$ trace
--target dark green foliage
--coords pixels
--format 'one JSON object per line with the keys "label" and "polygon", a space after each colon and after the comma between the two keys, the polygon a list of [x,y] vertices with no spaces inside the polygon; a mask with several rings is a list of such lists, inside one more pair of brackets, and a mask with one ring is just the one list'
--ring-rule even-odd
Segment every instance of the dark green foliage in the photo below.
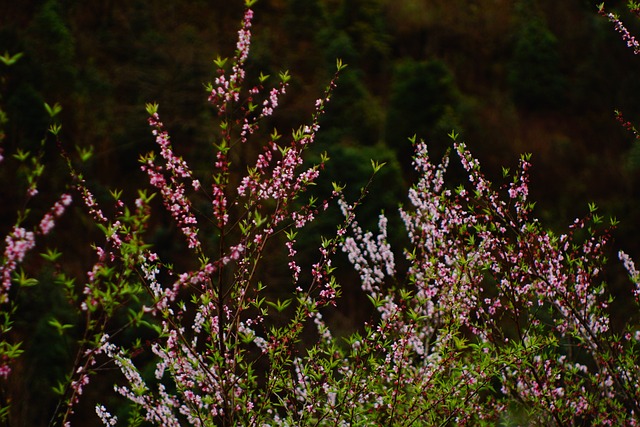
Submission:
{"label": "dark green foliage", "polygon": [[340,84],[336,90],[334,99],[328,108],[327,113],[322,122],[324,131],[319,135],[320,142],[346,143],[367,146],[372,146],[381,141],[383,111],[378,101],[367,88],[362,79],[362,72],[355,69],[347,69],[341,78]]}
{"label": "dark green foliage", "polygon": [[325,23],[325,15],[321,0],[287,0],[287,13],[284,19],[284,24],[291,36],[298,38],[305,37],[309,34],[317,33]]}
{"label": "dark green foliage", "polygon": [[560,58],[558,48],[558,40],[545,24],[543,18],[536,13],[532,6],[527,6],[528,2],[521,2],[520,15],[517,21],[513,50],[513,56],[509,68],[509,82],[514,100],[523,107],[534,109],[557,106],[563,101],[565,86],[565,80],[560,67]]}
{"label": "dark green foliage", "polygon": [[28,30],[28,34],[30,38],[30,46],[33,50],[29,49],[26,53],[37,63],[41,80],[38,85],[40,89],[46,88],[47,96],[60,97],[66,91],[73,90],[77,80],[77,70],[75,66],[76,53],[74,36],[69,28],[65,18],[64,10],[57,0],[47,0],[35,16]]}
{"label": "dark green foliage", "polygon": [[47,126],[47,118],[44,108],[37,108],[45,102],[41,93],[33,86],[26,82],[15,85],[7,98],[7,114],[11,117],[10,128],[13,132],[9,133],[11,139],[22,141],[22,147],[34,147],[42,136],[44,130]]}
{"label": "dark green foliage", "polygon": [[363,59],[367,60],[369,66],[376,66],[372,61],[383,61],[389,52],[389,37],[386,30],[382,6],[380,0],[358,0],[356,1],[343,1],[341,13],[338,18],[340,27],[347,31],[360,51]]}
{"label": "dark green foliage", "polygon": [[[436,129],[440,121],[450,121],[458,104],[459,96],[453,75],[445,63],[439,60],[417,61],[410,59],[406,59],[396,64],[394,68],[390,91],[385,133],[385,138],[389,145],[397,152],[404,169],[409,170],[412,148],[406,139],[415,134],[431,143],[435,135],[442,134],[442,129]],[[443,154],[444,147],[440,147],[433,152],[438,156]]]}
{"label": "dark green foliage", "polygon": [[326,15],[327,25],[323,28],[319,28],[316,38],[316,43],[322,53],[327,69],[332,69],[337,57],[349,66],[342,76],[334,98],[323,121],[328,131],[319,134],[323,141],[340,141],[365,145],[374,145],[381,141],[384,114],[381,108],[377,89],[372,87],[376,76],[386,68],[389,51],[389,37],[384,24],[382,5],[379,1],[341,1],[326,7]]}
{"label": "dark green foliage", "polygon": [[[330,27],[321,32],[321,46],[327,48],[326,53],[331,53],[331,40],[347,37],[355,50],[356,57],[351,59],[344,57],[342,53],[338,53],[337,57],[342,57],[346,63],[360,67],[364,67],[372,71],[377,71],[384,65],[383,61],[388,57],[390,37],[387,32],[381,0],[340,0],[336,5],[327,7]],[[336,59],[330,57],[331,64]]]}
{"label": "dark green foliage", "polygon": [[[19,310],[16,317],[21,320],[16,324],[16,334],[27,337],[23,358],[19,362],[21,382],[28,386],[20,391],[25,395],[16,402],[16,412],[22,412],[24,425],[45,425],[49,422],[48,418],[53,411],[58,399],[51,392],[52,388],[64,382],[72,366],[77,346],[73,339],[77,335],[77,331],[61,336],[49,322],[55,318],[63,324],[77,324],[78,320],[76,314],[70,311],[61,289],[61,285],[55,282],[50,272],[44,274],[36,288],[21,289],[21,297],[17,299]],[[42,411],[33,411],[34,402],[37,402]]]}

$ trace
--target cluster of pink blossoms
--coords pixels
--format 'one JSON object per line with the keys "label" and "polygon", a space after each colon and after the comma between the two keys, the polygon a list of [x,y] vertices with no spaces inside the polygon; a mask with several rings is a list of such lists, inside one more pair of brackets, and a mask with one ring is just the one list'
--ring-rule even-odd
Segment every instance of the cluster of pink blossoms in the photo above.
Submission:
{"label": "cluster of pink blossoms", "polygon": [[244,16],[242,26],[238,33],[238,39],[236,47],[236,57],[233,64],[231,77],[227,78],[222,70],[220,70],[220,75],[214,80],[215,86],[209,97],[209,101],[218,108],[220,114],[226,113],[227,109],[227,104],[231,102],[238,102],[240,99],[240,88],[244,80],[245,74],[244,64],[248,58],[251,42],[251,33],[250,29],[252,24],[253,12],[251,9],[247,9]]}
{"label": "cluster of pink blossoms", "polygon": [[[411,365],[446,350],[451,325],[482,346],[488,355],[521,344],[531,357],[497,367],[503,380],[502,393],[517,400],[536,413],[540,420],[555,422],[564,419],[596,416],[603,421],[629,419],[630,413],[618,415],[610,408],[601,413],[585,395],[592,393],[609,402],[621,399],[628,402],[639,401],[632,373],[622,368],[622,364],[600,356],[608,351],[610,331],[607,300],[599,277],[608,233],[577,239],[590,227],[588,219],[576,221],[570,228],[570,234],[558,237],[543,228],[536,219],[530,219],[533,205],[527,202],[529,161],[523,156],[518,174],[511,184],[503,187],[506,198],[496,191],[480,171],[480,165],[463,144],[455,143],[454,147],[473,187],[470,191],[461,187],[454,191],[445,186],[444,177],[449,160],[447,156],[438,166],[429,160],[426,143],[418,142],[414,163],[421,177],[409,194],[412,207],[400,210],[412,245],[406,253],[409,264],[407,275],[412,299],[404,299],[402,292],[381,292],[381,285],[397,277],[384,269],[383,254],[390,250],[384,245],[384,223],[377,241],[354,225],[354,237],[345,238],[343,249],[360,275],[363,290],[374,299],[386,327],[379,330],[386,338],[397,337],[387,354],[388,366],[395,366],[407,384],[418,380],[410,377]],[[577,342],[580,348],[593,356],[598,368],[583,372],[557,342]],[[478,417],[489,419],[500,412],[501,403],[497,400],[477,406],[478,412],[461,413],[455,418],[460,422]],[[468,386],[489,381],[482,365],[467,364],[465,373]],[[627,256],[620,254],[632,277],[637,281],[638,274]],[[540,351],[544,347],[553,348],[562,356],[559,360]],[[505,323],[516,322],[515,332],[505,328]],[[437,370],[420,375],[436,375]]]}
{"label": "cluster of pink blossoms", "polygon": [[[200,187],[185,162],[173,153],[169,138],[154,108],[149,108],[151,125],[164,163],[160,166],[152,156],[147,156],[142,166],[153,186],[159,189],[165,206],[188,239],[189,245],[202,255],[200,268],[180,274],[167,268],[168,277],[175,277],[169,286],[161,284],[160,273],[163,265],[155,254],[142,253],[137,259],[144,285],[153,298],[153,303],[142,310],[161,319],[163,340],[151,348],[157,359],[156,378],[161,384],[154,390],[144,384],[132,361],[116,346],[109,347],[107,354],[114,359],[130,385],[118,386],[116,391],[144,409],[146,421],[163,425],[176,425],[183,421],[193,425],[207,424],[205,419],[219,420],[252,410],[257,403],[244,397],[252,380],[242,373],[244,349],[238,342],[248,340],[265,355],[295,343],[303,328],[297,325],[286,340],[260,330],[264,318],[262,310],[254,312],[261,302],[256,290],[256,262],[263,257],[267,243],[276,233],[302,227],[314,219],[318,211],[328,207],[328,201],[297,207],[294,200],[317,180],[322,164],[300,171],[303,153],[313,141],[319,127],[318,119],[333,87],[333,81],[322,99],[317,102],[311,125],[300,127],[289,144],[281,145],[275,142],[281,137],[275,133],[256,161],[256,165],[235,189],[231,189],[230,152],[238,142],[242,143],[258,129],[259,121],[273,114],[286,90],[286,73],[279,87],[271,89],[261,104],[253,104],[264,89],[261,85],[249,89],[245,100],[240,87],[245,75],[244,64],[249,51],[252,10],[247,10],[238,38],[236,55],[229,78],[220,70],[209,98],[221,118],[221,140],[217,143],[211,197],[213,233],[223,242],[209,260],[197,238],[196,219],[184,182],[190,180],[197,191]],[[314,265],[314,282],[306,292],[299,288],[300,297],[313,308],[316,302],[307,295],[315,291],[323,304],[333,303],[337,294],[335,286],[324,283],[331,269],[330,250],[324,250],[321,261]],[[301,270],[296,261],[295,239],[286,242],[295,283]],[[319,313],[302,315],[306,319],[313,319],[325,338],[329,335]],[[99,405],[95,410],[106,425],[112,421],[105,408]],[[168,375],[178,388],[169,393],[162,384]],[[228,122],[228,112],[234,110],[245,117]],[[243,228],[242,234],[235,231],[239,226]],[[100,258],[106,261],[106,250]],[[185,294],[193,297],[188,303]]]}
{"label": "cluster of pink blossoms", "polygon": [[[17,267],[24,259],[27,253],[35,247],[35,233],[24,228],[15,226],[5,239],[6,246],[4,253],[4,261],[0,267],[0,274],[2,278],[2,288],[0,292],[0,303],[5,303],[8,299],[8,294],[11,284],[11,276]],[[61,216],[64,212],[66,207],[71,203],[72,199],[69,194],[63,194],[60,199],[52,207],[42,218],[38,227],[38,231],[43,235],[47,234],[55,227],[55,220]]]}
{"label": "cluster of pink blossoms", "polygon": [[54,227],[56,219],[60,217],[64,212],[66,207],[70,205],[72,201],[71,195],[67,194],[63,194],[60,199],[53,206],[50,211],[45,214],[42,219],[39,226],[40,231],[43,235],[47,235]]}
{"label": "cluster of pink blossoms", "polygon": [[[351,222],[351,229],[353,233],[353,237],[346,237],[342,245],[342,249],[348,256],[349,261],[353,264],[355,270],[359,273],[362,284],[362,289],[376,299],[381,293],[381,288],[386,277],[393,277],[395,274],[395,263],[394,256],[390,245],[387,241],[387,226],[388,220],[384,215],[380,215],[378,224],[380,233],[375,239],[372,232],[363,232],[356,220]],[[344,216],[349,219],[351,209],[342,198],[339,203]]]}
{"label": "cluster of pink blossoms", "polygon": [[608,20],[614,24],[617,32],[619,32],[623,40],[626,42],[627,46],[633,50],[634,54],[640,54],[640,44],[637,40],[629,31],[619,18],[618,16],[612,13],[607,13],[602,9],[599,10],[600,15],[605,16]]}
{"label": "cluster of pink blossoms", "polygon": [[[189,248],[197,248],[201,245],[198,236],[197,220],[191,211],[191,203],[185,194],[186,190],[182,180],[189,180],[194,190],[200,190],[200,184],[198,180],[193,178],[191,171],[185,161],[174,154],[169,141],[169,136],[159,118],[158,114],[154,112],[149,119],[149,124],[154,128],[153,133],[156,137],[156,141],[161,149],[161,154],[165,162],[165,166],[157,165],[152,157],[147,158],[141,169],[149,175],[150,183],[160,190],[165,206],[176,222],[185,236]],[[162,172],[166,170],[168,177]]]}
{"label": "cluster of pink blossoms", "polygon": [[11,286],[11,275],[16,268],[23,260],[28,251],[35,247],[35,236],[33,232],[28,231],[21,227],[14,227],[12,231],[6,236],[5,241],[6,245],[4,253],[4,262],[0,268],[2,275],[2,288],[0,292],[0,303],[4,303],[8,301],[8,293]]}

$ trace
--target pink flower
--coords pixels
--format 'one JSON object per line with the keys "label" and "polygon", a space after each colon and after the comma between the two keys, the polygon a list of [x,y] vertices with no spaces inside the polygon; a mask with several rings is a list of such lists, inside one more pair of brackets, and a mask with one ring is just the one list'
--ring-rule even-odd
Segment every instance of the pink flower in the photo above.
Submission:
{"label": "pink flower", "polygon": [[0,267],[0,272],[2,276],[2,289],[0,289],[0,303],[5,303],[8,299],[8,294],[11,284],[11,274],[24,259],[28,251],[35,247],[35,236],[33,232],[27,231],[21,227],[14,227],[12,231],[6,236],[5,241],[6,245],[4,253],[4,262]]}
{"label": "pink flower", "polygon": [[11,367],[7,364],[6,363],[0,365],[0,377],[4,378],[6,380],[10,374],[11,372]]}

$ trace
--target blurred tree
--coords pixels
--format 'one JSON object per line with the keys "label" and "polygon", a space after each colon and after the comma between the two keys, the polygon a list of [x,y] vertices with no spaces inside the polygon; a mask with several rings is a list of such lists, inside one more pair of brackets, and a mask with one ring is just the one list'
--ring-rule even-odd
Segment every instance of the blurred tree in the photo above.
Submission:
{"label": "blurred tree", "polygon": [[14,403],[12,425],[44,426],[49,424],[49,418],[54,411],[59,398],[50,391],[65,381],[77,348],[70,336],[61,336],[49,323],[52,318],[60,319],[63,324],[77,324],[79,319],[77,314],[70,310],[62,291],[62,286],[54,281],[52,271],[44,271],[40,277],[37,288],[23,289],[18,296],[18,310],[16,314],[15,335],[27,338],[24,347],[25,352],[18,362],[16,375],[11,377],[11,393]]}
{"label": "blurred tree", "polygon": [[326,25],[326,14],[325,9],[320,0],[286,0],[287,9],[283,21],[285,27],[291,36],[297,39],[301,38],[306,39],[309,34],[316,34],[322,27]]}
{"label": "blurred tree", "polygon": [[513,56],[509,65],[509,73],[508,78],[514,99],[520,106],[535,109],[546,108],[556,106],[561,103],[565,96],[565,78],[561,71],[557,39],[544,22],[543,16],[537,11],[533,2],[529,0],[521,0],[518,5],[516,15],[516,28],[514,36]]}
{"label": "blurred tree", "polygon": [[[383,70],[385,61],[390,53],[390,37],[386,27],[386,22],[382,0],[340,0],[336,1],[325,1],[328,18],[331,28],[319,33],[319,37],[325,39],[320,45],[324,47],[331,47],[326,38],[332,38],[341,32],[346,34],[355,48],[356,58],[351,58],[349,62],[345,56],[337,55],[351,65],[362,67],[373,73]],[[328,57],[332,65],[336,58]],[[332,50],[329,48],[326,52],[330,55]]]}
{"label": "blurred tree", "polygon": [[[435,141],[442,141],[442,131],[443,125],[455,122],[455,111],[459,101],[459,95],[452,73],[444,63],[438,60],[418,61],[411,59],[406,59],[395,64],[391,85],[385,132],[386,141],[397,154],[404,170],[410,170],[413,148],[406,139],[415,134],[435,145]],[[434,155],[439,156],[443,154],[445,147],[440,145],[433,150]]]}
{"label": "blurred tree", "polygon": [[323,121],[325,127],[329,132],[319,134],[323,140],[346,141],[363,145],[376,145],[381,139],[383,112],[377,97],[379,93],[379,83],[388,65],[390,37],[387,32],[381,1],[349,1],[325,2],[326,20],[328,25],[318,31],[316,38],[316,43],[323,54],[327,69],[332,69],[337,58],[348,64],[348,68],[342,75],[333,100]]}
{"label": "blurred tree", "polygon": [[379,101],[368,89],[362,79],[363,72],[361,70],[348,68],[341,76],[333,98],[322,121],[323,131],[318,136],[318,140],[322,142],[331,141],[335,143],[345,143],[363,146],[372,146],[380,142],[384,115]]}
{"label": "blurred tree", "polygon": [[0,49],[24,52],[24,58],[16,64],[15,73],[6,92],[7,115],[11,118],[7,134],[12,145],[20,145],[25,149],[32,148],[39,143],[47,124],[45,111],[42,104],[46,101],[54,102],[70,100],[75,92],[78,72],[75,63],[76,58],[75,39],[69,27],[63,10],[57,0],[47,0],[36,9],[32,18],[25,29],[8,22],[2,30],[3,35]]}
{"label": "blurred tree", "polygon": [[47,97],[61,98],[66,94],[73,93],[77,77],[75,40],[74,36],[69,28],[65,13],[58,0],[46,0],[34,17],[27,31],[30,49],[26,54],[33,57],[37,64],[40,75],[40,90],[46,89]]}

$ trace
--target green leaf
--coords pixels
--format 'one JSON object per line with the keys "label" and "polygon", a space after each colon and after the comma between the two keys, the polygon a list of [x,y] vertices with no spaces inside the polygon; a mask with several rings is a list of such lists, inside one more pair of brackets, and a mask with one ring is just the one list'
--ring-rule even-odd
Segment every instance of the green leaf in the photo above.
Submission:
{"label": "green leaf", "polygon": [[227,58],[222,58],[219,56],[214,60],[214,64],[220,69],[223,69],[227,61]]}
{"label": "green leaf", "polygon": [[266,222],[267,218],[265,216],[264,219],[260,213],[261,212],[255,211],[254,214],[254,223],[256,227],[259,227]]}
{"label": "green leaf", "polygon": [[291,304],[292,300],[293,299],[288,299],[280,302],[279,298],[276,302],[266,301],[266,303],[270,306],[274,308],[279,312],[281,312],[285,309]]}
{"label": "green leaf", "polygon": [[601,224],[602,222],[603,217],[599,215],[595,214],[593,214],[593,220],[592,220],[594,224]]}
{"label": "green leaf", "polygon": [[341,193],[346,187],[346,185],[340,185],[337,183],[332,181],[333,191],[337,193]]}
{"label": "green leaf", "polygon": [[250,229],[250,225],[249,224],[246,220],[243,220],[238,223],[240,230],[240,231],[242,235],[247,235]]}
{"label": "green leaf", "polygon": [[44,105],[47,112],[50,117],[53,118],[59,114],[62,110],[62,109],[61,105],[57,102],[55,103],[53,107],[52,107],[47,103],[45,101]]}
{"label": "green leaf", "polygon": [[297,231],[293,230],[285,230],[285,234],[286,234],[288,240],[291,241],[295,239],[297,235]]}
{"label": "green leaf", "polygon": [[117,190],[117,189],[115,190],[109,190],[109,191],[111,195],[116,201],[121,199],[123,192],[122,190]]}
{"label": "green leaf", "polygon": [[377,308],[381,307],[384,303],[381,299],[380,297],[375,297],[371,295],[367,294],[367,297],[371,302],[375,308]]}
{"label": "green leaf", "polygon": [[59,257],[63,254],[56,249],[58,248],[51,249],[47,248],[46,252],[39,254],[46,260],[52,262],[54,262],[59,259]]}
{"label": "green leaf", "polygon": [[140,199],[141,199],[143,203],[149,203],[156,195],[156,193],[151,193],[151,195],[148,195],[146,190],[138,190],[138,195]]}
{"label": "green leaf", "polygon": [[15,278],[17,282],[18,285],[22,287],[30,287],[34,286],[38,284],[38,280],[34,278],[27,277],[24,271],[22,269],[19,274]]}
{"label": "green leaf", "polygon": [[0,62],[4,63],[5,65],[10,66],[14,64],[23,56],[22,52],[16,54],[12,56],[6,51],[5,52],[1,57],[0,55]]}
{"label": "green leaf", "polygon": [[62,125],[58,123],[54,124],[52,124],[48,129],[49,132],[55,136],[58,136],[59,132],[61,131]]}
{"label": "green leaf", "polygon": [[374,174],[379,172],[381,168],[385,166],[386,164],[386,162],[380,163],[371,159],[371,163],[374,173]]}
{"label": "green leaf", "polygon": [[[0,351],[5,359],[14,359],[20,356],[24,351],[21,347],[22,343],[18,342],[14,344],[10,344],[4,341],[0,347]],[[6,331],[11,330],[10,329],[4,330]]]}
{"label": "green leaf", "polygon": [[57,395],[62,396],[65,394],[66,386],[66,382],[61,381],[59,382],[58,382],[57,386],[52,387],[52,391]]}
{"label": "green leaf", "polygon": [[30,152],[28,151],[23,151],[22,149],[18,148],[13,156],[15,158],[19,161],[23,162],[27,160],[29,158],[30,154]]}
{"label": "green leaf", "polygon": [[159,106],[157,103],[147,103],[145,106],[147,113],[152,116],[153,115],[157,113]]}
{"label": "green leaf", "polygon": [[[294,130],[292,132],[292,136],[294,140],[294,141],[298,142],[299,141],[303,138],[304,133],[301,127],[300,129]],[[281,151],[282,154],[282,148],[280,151]]]}
{"label": "green leaf", "polygon": [[57,319],[53,318],[48,321],[48,324],[52,326],[58,331],[59,335],[63,335],[65,330],[73,328],[73,325],[69,324],[61,324]]}
{"label": "green leaf", "polygon": [[93,156],[94,152],[94,148],[93,146],[89,146],[88,148],[81,147],[77,145],[75,147],[77,152],[79,155],[82,162],[86,162],[87,161]]}
{"label": "green leaf", "polygon": [[280,80],[281,78],[282,83],[288,83],[291,77],[289,74],[288,70],[283,71],[285,72],[280,72],[279,74]]}

